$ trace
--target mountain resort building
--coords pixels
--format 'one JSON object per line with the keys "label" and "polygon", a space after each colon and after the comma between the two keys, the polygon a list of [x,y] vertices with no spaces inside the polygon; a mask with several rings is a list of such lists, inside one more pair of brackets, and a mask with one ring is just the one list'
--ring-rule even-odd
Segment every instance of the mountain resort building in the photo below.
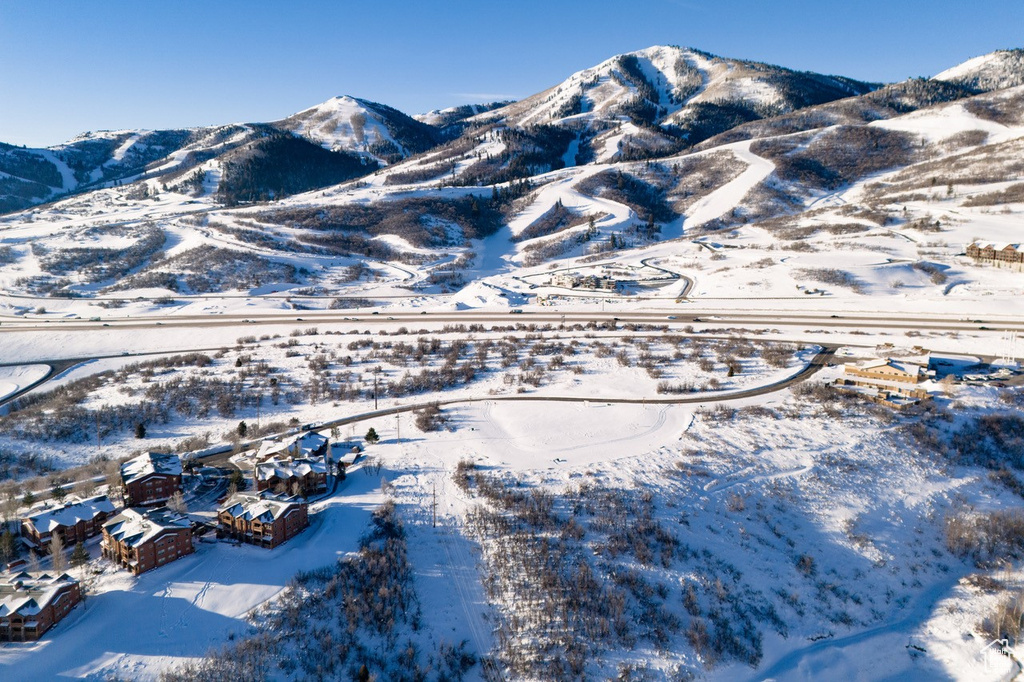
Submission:
{"label": "mountain resort building", "polygon": [[218,521],[220,534],[248,543],[268,548],[273,548],[298,534],[308,526],[308,506],[304,498],[282,495],[275,495],[265,491],[258,493],[237,493],[229,498],[218,510]]}
{"label": "mountain resort building", "polygon": [[165,503],[174,493],[182,490],[182,464],[177,454],[149,452],[123,463],[121,467],[121,476],[125,498],[125,505],[129,507],[159,505]]}
{"label": "mountain resort building", "polygon": [[0,642],[24,642],[37,640],[48,630],[67,615],[81,600],[81,591],[79,582],[67,574],[52,575],[42,572],[31,573],[26,571],[0,578]]}
{"label": "mountain resort building", "polygon": [[984,263],[1001,267],[1010,267],[1019,271],[1024,270],[1024,249],[1021,244],[1017,243],[973,242],[965,248],[967,256],[980,263]]}
{"label": "mountain resort building", "polygon": [[99,534],[103,524],[116,509],[110,499],[103,495],[38,511],[23,519],[21,526],[22,536],[26,544],[37,551],[46,552],[54,535],[59,535],[66,547]]}
{"label": "mountain resort building", "polygon": [[114,563],[131,571],[136,575],[166,564],[194,552],[191,522],[184,516],[165,508],[157,508],[140,510],[128,508],[103,525],[102,555]]}
{"label": "mountain resort building", "polygon": [[305,496],[321,493],[327,491],[327,468],[323,459],[273,459],[254,465],[255,486],[257,491],[269,490],[275,492]]}
{"label": "mountain resort building", "polygon": [[921,400],[928,398],[928,391],[919,384],[935,377],[935,371],[922,364],[900,359],[885,358],[868,360],[855,365],[846,365],[843,375],[834,382],[839,388],[848,387],[853,391],[877,403],[900,409],[916,404]]}

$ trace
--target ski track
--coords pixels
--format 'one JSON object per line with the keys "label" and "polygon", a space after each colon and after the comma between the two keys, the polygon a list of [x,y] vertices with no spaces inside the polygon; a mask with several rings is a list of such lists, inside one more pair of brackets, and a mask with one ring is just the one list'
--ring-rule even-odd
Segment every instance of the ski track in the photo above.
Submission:
{"label": "ski track", "polygon": [[[491,651],[491,639],[487,632],[487,627],[483,619],[483,612],[478,606],[488,602],[480,592],[480,584],[474,569],[476,562],[461,542],[470,542],[459,530],[456,518],[451,518],[444,524],[445,530],[437,536],[449,568],[449,572],[465,616],[473,640],[473,645],[479,658],[486,656]],[[448,486],[449,476],[446,471],[440,480],[442,496],[452,495],[460,497],[456,491],[450,493]]]}
{"label": "ski track", "polygon": [[719,492],[746,483],[755,483],[800,476],[808,473],[814,469],[814,462],[808,458],[808,462],[803,465],[777,472],[746,476],[746,473],[756,470],[756,466],[752,465],[718,479],[713,480],[704,486],[704,492]]}
{"label": "ski track", "polygon": [[767,668],[760,670],[750,678],[750,682],[767,682],[781,679],[781,677],[795,672],[799,665],[810,656],[834,648],[839,648],[854,645],[880,636],[909,632],[924,623],[937,602],[946,597],[959,580],[959,576],[934,583],[930,588],[916,596],[909,607],[904,610],[904,615],[898,621],[881,625],[850,635],[833,639],[819,641],[797,649],[789,651]]}
{"label": "ski track", "polygon": [[748,192],[770,175],[775,169],[775,164],[764,158],[750,152],[751,140],[728,145],[724,145],[721,149],[730,149],[736,157],[748,164],[748,168],[731,181],[697,201],[691,208],[683,223],[683,231],[699,226],[721,216],[736,206]]}

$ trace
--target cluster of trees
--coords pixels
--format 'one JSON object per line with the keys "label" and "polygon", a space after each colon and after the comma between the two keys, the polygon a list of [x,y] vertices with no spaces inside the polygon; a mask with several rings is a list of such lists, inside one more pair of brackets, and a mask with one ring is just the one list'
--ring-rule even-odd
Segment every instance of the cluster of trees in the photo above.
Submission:
{"label": "cluster of trees", "polygon": [[290,264],[270,260],[248,252],[222,248],[205,244],[152,265],[139,273],[129,276],[108,289],[121,290],[145,287],[159,287],[182,293],[204,293],[237,289],[249,289],[276,282],[287,282],[298,283],[309,273]]}
{"label": "cluster of trees", "polygon": [[0,171],[14,177],[58,189],[63,187],[63,179],[55,164],[42,156],[5,143],[0,143]]}
{"label": "cluster of trees", "polygon": [[[272,400],[280,389],[275,379],[268,389],[240,374],[236,378],[224,379],[192,373],[186,376],[175,374],[162,381],[155,380],[157,370],[170,368],[205,367],[214,361],[206,354],[192,353],[127,366],[116,371],[107,371],[69,383],[49,392],[24,397],[13,403],[8,414],[0,418],[0,433],[24,440],[79,443],[99,441],[119,433],[139,434],[141,424],[144,437],[146,425],[167,423],[174,415],[204,419],[214,414],[230,418],[238,411],[254,407],[263,400],[264,390],[270,390]],[[129,394],[141,399],[114,405],[84,406],[92,394],[106,386],[126,387],[127,382],[137,377],[147,386],[140,392],[130,389]],[[16,466],[31,466],[25,455],[15,455]],[[270,369],[258,365],[255,372]]]}
{"label": "cluster of trees", "polygon": [[147,224],[140,228],[123,234],[128,237],[135,237],[138,241],[126,248],[101,248],[85,247],[61,249],[47,252],[40,259],[41,267],[48,272],[59,275],[75,273],[78,279],[90,282],[100,282],[120,279],[152,259],[163,247],[166,237],[162,229],[151,224]]}
{"label": "cluster of trees", "polygon": [[415,425],[422,431],[427,432],[440,430],[448,423],[449,417],[445,415],[440,407],[439,402],[435,402],[421,409],[414,412],[415,416]]}
{"label": "cluster of trees", "polygon": [[858,293],[862,293],[863,285],[855,276],[848,272],[834,268],[803,268],[795,271],[794,274],[798,277],[806,279],[824,284],[849,288]]}
{"label": "cluster of trees", "polygon": [[481,159],[469,167],[455,180],[456,184],[473,186],[482,185],[493,185],[528,178],[535,175],[564,167],[564,155],[577,136],[574,132],[558,126],[532,126],[525,128],[502,128],[494,132],[505,146],[502,152],[496,156]]}
{"label": "cluster of trees", "polygon": [[559,199],[554,206],[513,237],[513,241],[518,242],[549,235],[588,222],[592,225],[596,220],[595,216],[583,215],[572,209],[565,207]]}
{"label": "cluster of trees", "polygon": [[946,547],[953,554],[961,558],[971,558],[981,567],[1005,565],[1008,561],[1020,559],[1024,554],[1024,509],[1010,509],[979,513],[963,510],[950,513],[945,517],[944,530]]}
{"label": "cluster of trees", "polygon": [[663,223],[676,219],[678,215],[666,199],[666,190],[647,182],[632,174],[609,170],[592,176],[578,185],[577,189],[582,193],[594,196],[602,196],[631,207],[643,221]]}
{"label": "cluster of trees", "polygon": [[[708,667],[722,660],[738,660],[755,666],[762,656],[762,622],[785,635],[785,625],[763,594],[741,582],[742,574],[733,566],[688,546],[662,521],[653,495],[648,490],[603,488],[586,482],[555,495],[543,488],[524,486],[522,481],[506,480],[477,471],[472,461],[459,462],[453,480],[478,501],[466,515],[466,526],[480,545],[485,571],[484,586],[499,611],[497,634],[500,661],[511,676],[541,679],[586,679],[601,676],[616,657],[615,649],[636,650],[648,645],[662,651],[676,651],[688,641]],[[688,578],[682,585],[665,578],[665,570],[684,571]],[[686,613],[676,608],[681,601]]]}
{"label": "cluster of trees", "polygon": [[[301,241],[339,250],[343,248],[362,253],[358,247],[367,248],[366,238],[387,234],[399,236],[416,246],[437,247],[462,244],[466,239],[479,239],[494,233],[501,227],[501,214],[486,200],[474,196],[453,198],[439,198],[421,197],[380,202],[368,205],[349,204],[309,208],[280,209],[259,214],[259,219],[267,223],[286,224],[294,228],[312,231],[316,234],[299,236]],[[452,226],[457,227],[459,234],[452,230]]]}
{"label": "cluster of trees", "polygon": [[478,662],[465,641],[454,645],[442,641],[435,650],[424,652],[416,636],[422,626],[422,616],[407,552],[407,534],[393,502],[386,502],[374,513],[368,533],[361,539],[358,554],[321,569],[299,573],[281,597],[253,621],[256,632],[197,662],[186,664],[161,675],[160,682],[210,682],[228,679],[265,679],[306,680],[310,679],[393,680],[397,682],[432,680],[462,681]]}
{"label": "cluster of trees", "polygon": [[302,138],[268,128],[261,137],[235,152],[224,160],[222,177],[218,187],[217,198],[228,206],[243,202],[266,201],[305,191],[336,184],[371,173],[378,168],[377,164],[363,157],[345,152],[333,152]]}
{"label": "cluster of trees", "polygon": [[400,172],[389,173],[385,179],[385,185],[407,184],[411,184],[435,180],[446,176],[452,173],[456,166],[455,161],[448,160],[440,163],[423,166],[406,171]]}
{"label": "cluster of trees", "polygon": [[846,185],[873,173],[909,164],[916,158],[916,148],[912,136],[907,133],[877,127],[844,125],[835,127],[813,137],[809,144],[791,150],[798,140],[768,140],[755,142],[751,147],[752,152],[772,159],[776,166],[775,173],[780,179],[799,183],[807,187],[830,190]]}

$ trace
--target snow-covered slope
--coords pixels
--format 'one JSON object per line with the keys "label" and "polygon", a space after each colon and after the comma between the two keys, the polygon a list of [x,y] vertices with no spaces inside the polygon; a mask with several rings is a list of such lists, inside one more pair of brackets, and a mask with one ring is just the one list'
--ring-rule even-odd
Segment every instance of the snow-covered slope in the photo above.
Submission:
{"label": "snow-covered slope", "polygon": [[435,129],[387,106],[347,96],[338,96],[272,124],[280,129],[288,130],[333,151],[352,151],[361,153],[380,161],[397,160],[427,149],[436,143],[438,135]]}
{"label": "snow-covered slope", "polygon": [[683,110],[690,105],[723,101],[740,102],[749,107],[782,112],[842,97],[862,94],[871,90],[871,85],[846,78],[799,72],[765,64],[721,58],[698,50],[669,46],[657,46],[613,57],[596,66],[576,73],[557,86],[492,113],[518,125],[550,123],[577,118],[587,120],[629,115],[629,104],[644,101],[651,105],[651,122],[671,122],[679,119]]}
{"label": "snow-covered slope", "polygon": [[968,60],[936,75],[933,79],[958,83],[987,91],[1012,87],[1024,84],[1024,49],[1015,49],[1011,50],[1000,50]]}

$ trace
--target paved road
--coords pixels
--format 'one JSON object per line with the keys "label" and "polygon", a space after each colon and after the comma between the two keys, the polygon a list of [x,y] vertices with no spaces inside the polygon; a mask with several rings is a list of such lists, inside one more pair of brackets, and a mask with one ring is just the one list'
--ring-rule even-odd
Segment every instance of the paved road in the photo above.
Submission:
{"label": "paved road", "polygon": [[219,346],[215,348],[200,348],[175,351],[150,351],[134,353],[126,353],[103,355],[79,358],[74,358],[11,363],[0,363],[0,367],[34,365],[45,365],[49,367],[49,371],[43,377],[1,400],[0,407],[4,406],[54,378],[71,368],[83,363],[101,359],[107,359],[119,357],[144,358],[148,356],[158,356],[197,352],[214,352],[222,348]]}
{"label": "paved road", "polygon": [[493,311],[387,312],[377,314],[351,311],[291,311],[275,313],[171,315],[137,317],[109,317],[102,321],[78,319],[41,319],[30,317],[5,318],[0,328],[0,334],[37,330],[82,330],[155,328],[161,326],[183,328],[239,327],[241,332],[249,324],[270,325],[322,324],[333,323],[383,324],[394,322],[432,326],[448,324],[516,324],[573,323],[610,322],[666,325],[670,327],[695,324],[722,328],[739,325],[754,325],[772,327],[783,325],[805,325],[827,330],[842,330],[872,328],[914,331],[1024,331],[1024,317],[1007,316],[999,318],[969,319],[948,315],[905,315],[897,316],[861,312],[838,314],[787,311],[735,312],[699,308],[690,302],[656,311],[619,311],[599,312],[561,311],[556,308],[514,314]]}
{"label": "paved road", "polygon": [[[622,398],[611,398],[603,396],[555,396],[533,395],[493,396],[436,400],[381,409],[316,423],[314,430],[322,430],[419,410],[432,404],[447,406],[485,402],[555,402],[621,404],[660,404],[669,405],[720,402],[760,396],[779,391],[807,379],[828,364],[834,357],[837,347],[830,346],[824,348],[804,367],[793,375],[769,384],[745,389],[700,394],[682,397]],[[229,465],[230,452],[219,452],[200,458],[206,464],[221,466]],[[258,446],[261,440],[243,442],[240,447],[247,449]]]}

